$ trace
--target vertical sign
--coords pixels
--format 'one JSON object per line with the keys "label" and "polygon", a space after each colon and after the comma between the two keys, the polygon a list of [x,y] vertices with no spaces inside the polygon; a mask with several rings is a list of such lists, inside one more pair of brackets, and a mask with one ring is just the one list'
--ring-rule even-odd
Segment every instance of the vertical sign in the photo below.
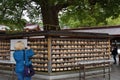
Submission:
{"label": "vertical sign", "polygon": [[10,56],[10,61],[15,62],[14,57],[13,59],[13,54],[15,50],[14,45],[15,47],[16,42],[21,41],[25,44],[25,47],[27,47],[27,39],[11,39],[10,42],[10,51],[11,49]]}

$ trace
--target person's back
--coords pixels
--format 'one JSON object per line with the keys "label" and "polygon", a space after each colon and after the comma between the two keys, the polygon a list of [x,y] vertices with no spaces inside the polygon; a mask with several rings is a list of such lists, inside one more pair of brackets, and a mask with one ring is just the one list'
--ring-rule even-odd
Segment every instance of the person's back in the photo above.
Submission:
{"label": "person's back", "polygon": [[[15,46],[15,50],[13,54],[14,58],[16,62],[16,65],[15,70],[18,80],[31,80],[31,76],[25,77],[27,76],[24,76],[23,72],[24,74],[24,65],[28,66],[33,63],[31,62],[30,58],[34,55],[34,53],[32,49],[30,49],[29,45],[27,49],[25,49],[25,46],[23,42],[21,41],[17,41],[19,42],[16,42]],[[24,64],[24,62],[25,62],[25,63]]]}
{"label": "person's back", "polygon": [[112,52],[112,55],[117,55],[118,54],[117,49],[117,47],[115,47]]}

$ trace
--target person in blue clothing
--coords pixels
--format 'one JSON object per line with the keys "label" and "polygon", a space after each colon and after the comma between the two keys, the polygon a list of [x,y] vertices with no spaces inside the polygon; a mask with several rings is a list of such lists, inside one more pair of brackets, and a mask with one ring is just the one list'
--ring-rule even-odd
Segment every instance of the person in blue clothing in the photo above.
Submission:
{"label": "person in blue clothing", "polygon": [[[34,53],[32,49],[30,49],[30,47],[27,47],[27,49],[25,49],[25,46],[24,43],[22,41],[18,41],[18,42],[17,41],[14,47],[15,48],[15,52],[13,53],[13,57],[14,57],[16,63],[15,71],[18,79],[18,80],[31,80],[31,77],[25,77],[24,74],[23,74],[24,72],[23,71],[24,71],[24,62],[26,62],[25,65],[27,65],[28,66],[31,65],[32,63],[30,59],[34,55]],[[25,53],[25,59],[24,59],[24,53]],[[25,60],[25,61],[24,61]]]}

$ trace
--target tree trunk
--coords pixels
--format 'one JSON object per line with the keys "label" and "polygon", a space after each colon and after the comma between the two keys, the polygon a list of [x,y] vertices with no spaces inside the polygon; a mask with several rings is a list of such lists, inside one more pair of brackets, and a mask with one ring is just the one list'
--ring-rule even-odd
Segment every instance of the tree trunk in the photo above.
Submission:
{"label": "tree trunk", "polygon": [[60,30],[59,22],[58,17],[58,11],[55,6],[43,5],[42,4],[41,9],[43,20],[44,30]]}

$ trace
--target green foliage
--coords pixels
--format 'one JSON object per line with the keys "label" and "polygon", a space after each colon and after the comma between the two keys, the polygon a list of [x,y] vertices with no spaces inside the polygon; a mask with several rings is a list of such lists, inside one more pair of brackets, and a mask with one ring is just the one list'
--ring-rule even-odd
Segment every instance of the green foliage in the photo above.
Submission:
{"label": "green foliage", "polygon": [[18,28],[19,31],[23,30],[23,26],[24,26],[26,21],[22,19],[21,20],[22,10],[23,12],[22,8],[23,10],[24,1],[18,0],[1,0],[0,3],[1,4],[0,7],[0,24],[5,25],[9,27],[9,30],[17,30]]}
{"label": "green foliage", "polygon": [[107,19],[108,25],[120,25],[120,15],[118,18],[114,19],[111,17]]}
{"label": "green foliage", "polygon": [[25,24],[25,20],[19,20],[19,22],[13,21],[15,20],[8,19],[6,20],[0,20],[0,24],[3,25],[5,25],[9,27],[10,28],[6,30],[11,31],[12,30],[13,31],[17,30],[18,31],[23,31],[23,28]]}
{"label": "green foliage", "polygon": [[51,5],[63,4],[64,3],[68,1],[66,0],[48,0]]}
{"label": "green foliage", "polygon": [[39,7],[37,6],[32,2],[29,0],[1,0],[0,3],[0,24],[4,24],[3,25],[9,26],[10,30],[14,31],[16,30],[23,31],[23,27],[24,27],[26,23],[28,23],[24,18],[23,20],[23,16],[26,15],[26,11],[27,12],[27,16],[32,20],[29,21],[34,22],[36,22],[37,21],[39,16],[40,16],[38,13],[39,12],[40,14],[40,10],[38,8],[38,12],[35,10]]}
{"label": "green foliage", "polygon": [[74,5],[67,7],[66,11],[63,11],[63,14],[59,15],[61,16],[60,21],[60,25],[63,26],[70,26],[72,28],[80,27],[84,27],[97,26],[110,25],[110,21],[108,21],[108,18],[111,18],[111,22],[115,23],[114,24],[114,25],[119,24],[113,21],[119,16],[120,12],[120,7],[119,9],[120,1],[118,0],[79,0],[76,5]]}
{"label": "green foliage", "polygon": [[[119,24],[112,21],[115,20],[118,16],[119,18],[120,10],[120,1],[118,0],[0,0],[0,24],[4,24],[11,27],[9,28],[12,30],[13,30],[17,29],[22,30],[25,25],[27,22],[26,20],[21,17],[25,15],[31,20],[29,22],[34,23],[41,23],[41,21],[43,18],[43,16],[41,14],[41,6],[43,6],[42,4],[48,5],[54,7],[58,7],[60,12],[59,17],[59,22],[62,27],[67,26],[72,28],[76,28],[81,26],[83,27],[94,26],[98,26],[107,25],[111,23],[115,24]],[[53,14],[55,14],[57,12],[54,10]],[[61,6],[62,4],[62,8],[60,8]],[[52,17],[51,21],[53,19]]]}

